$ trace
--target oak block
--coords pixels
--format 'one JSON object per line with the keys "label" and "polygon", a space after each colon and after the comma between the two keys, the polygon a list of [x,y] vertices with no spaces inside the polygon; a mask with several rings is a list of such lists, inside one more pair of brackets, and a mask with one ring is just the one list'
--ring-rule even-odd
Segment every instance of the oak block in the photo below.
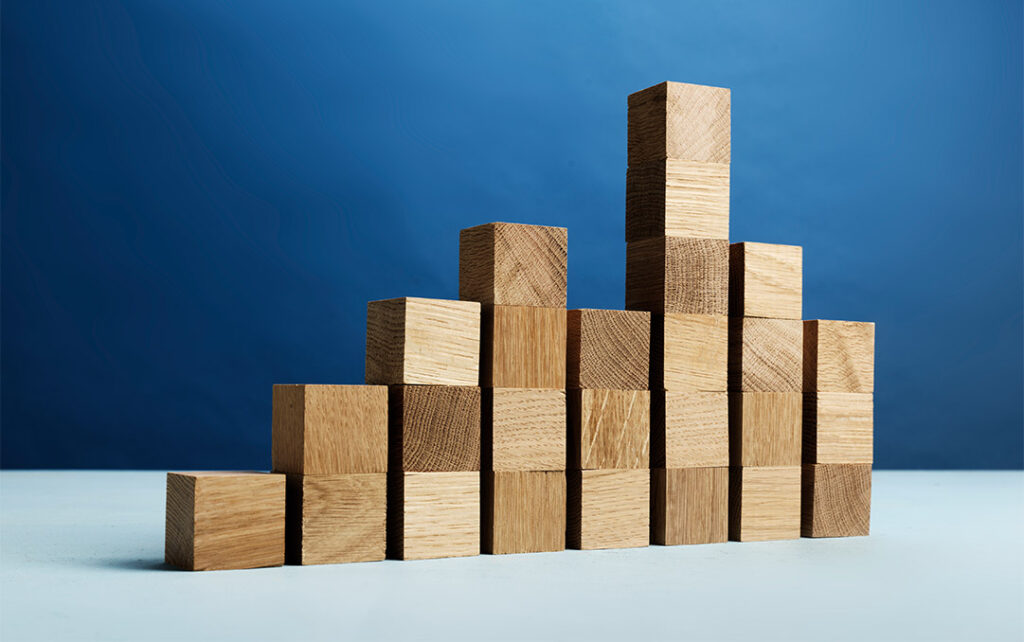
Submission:
{"label": "oak block", "polygon": [[793,319],[800,319],[802,315],[802,246],[744,242],[731,244],[730,249],[730,316]]}
{"label": "oak block", "polygon": [[568,513],[567,518],[567,547],[575,549],[593,549],[643,547],[649,545],[650,529],[650,470],[588,470],[567,472]]}
{"label": "oak block", "polygon": [[761,541],[799,538],[801,529],[801,466],[784,467],[730,467],[729,491],[730,495],[729,520],[729,539],[736,541]]}
{"label": "oak block", "polygon": [[701,314],[655,314],[652,320],[650,382],[651,389],[691,392],[725,392],[728,385],[728,350],[729,328],[727,317]]}
{"label": "oak block", "polygon": [[476,302],[415,298],[403,298],[369,302],[367,309],[366,367],[366,383],[378,384],[478,385],[480,352],[481,306]]}
{"label": "oak block", "polygon": [[802,463],[802,417],[803,397],[800,393],[734,392],[729,394],[730,465],[735,466],[796,466]]}
{"label": "oak block", "polygon": [[407,473],[392,471],[388,473],[387,544],[387,557],[393,559],[426,559],[477,555],[480,551],[480,472],[417,472]]}
{"label": "oak block", "polygon": [[730,165],[726,163],[712,163],[668,158],[639,166],[632,166],[627,170],[626,191],[626,242],[665,236],[718,239],[729,239],[729,191]]}
{"label": "oak block", "polygon": [[567,319],[565,309],[522,306],[487,305],[483,309],[483,343],[480,357],[482,386],[500,388],[535,388],[564,389],[566,380]]}
{"label": "oak block", "polygon": [[653,391],[651,399],[651,468],[725,467],[729,465],[729,417],[728,392],[693,392]]}
{"label": "oak block", "polygon": [[652,469],[651,530],[651,543],[663,545],[681,545],[723,542],[728,539],[728,493],[729,467]]}
{"label": "oak block", "polygon": [[465,229],[460,232],[459,255],[459,299],[489,304],[549,307],[565,307],[567,290],[567,229],[563,228],[495,222]]}
{"label": "oak block", "polygon": [[503,471],[564,471],[567,453],[567,409],[566,394],[564,390],[497,388],[483,390],[482,451],[482,466],[484,470]]}
{"label": "oak block", "polygon": [[809,320],[804,322],[804,392],[843,392],[870,393],[874,391],[874,341],[875,323],[823,320]]}
{"label": "oak block", "polygon": [[857,463],[873,463],[873,393],[804,393],[804,416],[803,435],[804,463],[836,464]]}
{"label": "oak block", "polygon": [[165,563],[187,570],[212,570],[252,568],[283,565],[285,558],[286,479],[284,475],[249,472],[183,472],[166,474]]}
{"label": "oak block", "polygon": [[724,316],[728,314],[729,245],[726,240],[661,237],[627,242],[626,287],[626,308],[630,310],[644,310],[656,313],[692,313]]}
{"label": "oak block", "polygon": [[385,556],[385,536],[387,473],[367,473],[361,474],[309,475],[287,475],[287,529],[286,546],[288,563],[302,565],[343,563],[382,560]]}
{"label": "oak block", "polygon": [[305,474],[330,474],[387,472],[388,401],[386,387],[367,385],[294,385],[276,384],[273,388],[272,431],[272,459],[274,472]]}
{"label": "oak block", "polygon": [[494,554],[526,553],[564,550],[566,531],[566,477],[564,471],[501,471],[483,473],[482,552]]}
{"label": "oak block", "polygon": [[803,360],[802,349],[802,324],[801,320],[748,318],[731,318],[729,340],[729,391],[772,392],[800,392],[803,382],[802,369]]}
{"label": "oak block", "polygon": [[582,389],[568,391],[569,458],[568,469],[647,469],[650,465],[650,391]]}
{"label": "oak block", "polygon": [[801,533],[805,537],[834,537],[867,536],[870,530],[871,476],[871,464],[804,464],[803,469],[803,489]]}
{"label": "oak block", "polygon": [[675,82],[664,82],[632,94],[628,98],[628,165],[633,166],[646,162],[670,158],[722,163],[729,163],[731,156],[730,112],[731,98],[730,89]]}
{"label": "oak block", "polygon": [[633,390],[647,389],[649,384],[649,373],[651,338],[651,313],[642,311],[580,309],[567,311],[567,387]]}
{"label": "oak block", "polygon": [[481,388],[473,386],[433,386],[397,385],[389,387],[389,470],[412,472],[446,472],[479,471],[481,458]]}

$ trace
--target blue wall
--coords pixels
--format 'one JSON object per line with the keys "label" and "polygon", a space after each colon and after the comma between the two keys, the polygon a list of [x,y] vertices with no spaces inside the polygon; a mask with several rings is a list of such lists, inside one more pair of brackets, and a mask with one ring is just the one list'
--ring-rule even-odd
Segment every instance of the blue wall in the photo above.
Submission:
{"label": "blue wall", "polygon": [[525,2],[330,2],[6,0],[2,18],[2,462],[3,467],[268,468],[272,382],[361,382],[366,300],[398,296],[457,297],[457,230],[492,219],[558,225],[570,228],[570,307],[622,307],[624,284],[623,222],[627,94],[669,78],[733,88],[732,238],[805,245],[805,317],[877,321],[876,454],[879,468],[1022,468],[1022,10],[1020,2]]}

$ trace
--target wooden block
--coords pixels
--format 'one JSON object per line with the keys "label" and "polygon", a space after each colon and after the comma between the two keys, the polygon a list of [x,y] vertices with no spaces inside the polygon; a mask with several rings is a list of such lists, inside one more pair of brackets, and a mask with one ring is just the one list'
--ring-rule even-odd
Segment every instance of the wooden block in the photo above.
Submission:
{"label": "wooden block", "polygon": [[729,164],[731,155],[730,113],[731,103],[730,89],[674,82],[664,82],[630,95],[628,99],[628,162],[630,166],[670,158]]}
{"label": "wooden block", "polygon": [[861,322],[809,320],[804,322],[804,391],[809,392],[841,392],[870,393],[874,391],[874,345],[875,323]]}
{"label": "wooden block", "polygon": [[871,464],[804,464],[803,469],[803,489],[801,535],[805,537],[834,537],[867,536],[870,530]]}
{"label": "wooden block", "polygon": [[728,242],[723,240],[662,237],[631,242],[627,244],[626,287],[626,308],[630,310],[644,310],[656,313],[693,313],[725,316],[728,312]]}
{"label": "wooden block", "polygon": [[802,460],[802,411],[803,399],[801,393],[742,392],[729,393],[730,461],[731,466],[798,466]]}
{"label": "wooden block", "polygon": [[804,393],[804,414],[803,437],[804,463],[836,464],[857,463],[873,463],[873,393]]}
{"label": "wooden block", "polygon": [[566,530],[566,479],[564,471],[502,471],[484,473],[482,536],[482,552],[494,554],[526,553],[564,550]]}
{"label": "wooden block", "polygon": [[535,388],[564,389],[566,380],[566,362],[567,322],[565,309],[536,307],[495,305],[483,307],[483,348],[481,354],[481,385],[496,388]]}
{"label": "wooden block", "polygon": [[480,472],[416,472],[410,473],[388,472],[387,556],[392,559],[423,559],[478,555],[480,551],[481,533]]}
{"label": "wooden block", "polygon": [[418,472],[446,472],[479,471],[481,454],[481,391],[479,387],[465,386],[429,386],[399,385],[390,387],[389,406],[389,469],[395,471]]}
{"label": "wooden block", "polygon": [[729,539],[736,541],[755,541],[793,539],[800,537],[801,495],[801,468],[797,466],[787,467],[730,467],[730,478]]}
{"label": "wooden block", "polygon": [[631,390],[647,389],[649,384],[649,373],[651,334],[651,313],[639,311],[580,309],[568,311],[567,387]]}
{"label": "wooden block", "polygon": [[565,308],[567,291],[567,228],[505,223],[498,222],[463,229],[460,234],[460,252],[459,293],[460,299],[489,304]]}
{"label": "wooden block", "polygon": [[567,476],[568,513],[567,546],[574,549],[596,549],[641,547],[649,545],[650,529],[650,470],[598,470],[568,471]]}
{"label": "wooden block", "polygon": [[168,474],[166,488],[165,563],[187,570],[212,570],[252,568],[283,565],[285,557],[285,512],[286,484],[284,475],[249,472],[185,472]]}
{"label": "wooden block", "polygon": [[483,390],[483,436],[482,462],[484,470],[503,471],[551,471],[564,470],[567,454],[567,426],[566,395],[564,390],[496,388]]}
{"label": "wooden block", "polygon": [[746,242],[731,244],[730,249],[730,316],[790,319],[802,319],[802,247],[798,246]]}
{"label": "wooden block", "polygon": [[793,392],[802,390],[802,323],[798,320],[749,318],[731,318],[730,323],[729,350],[729,391],[760,392]]}
{"label": "wooden block", "polygon": [[668,314],[654,316],[652,320],[651,359],[651,389],[687,392],[725,392],[727,388],[729,326],[727,317],[701,314]]}
{"label": "wooden block", "polygon": [[727,467],[708,468],[652,469],[652,490],[651,542],[662,545],[681,545],[723,542],[728,539],[728,491],[729,471]]}
{"label": "wooden block", "polygon": [[273,468],[275,472],[305,474],[330,474],[387,472],[388,389],[384,386],[358,385],[288,385],[276,384],[273,388],[272,445]]}
{"label": "wooden block", "polygon": [[650,391],[639,391],[585,389],[568,391],[569,431],[569,469],[647,469],[650,465]]}
{"label": "wooden block", "polygon": [[368,303],[366,355],[366,383],[375,384],[478,385],[481,319],[481,305],[475,302],[414,298],[383,300]]}
{"label": "wooden block", "polygon": [[626,186],[626,242],[665,236],[715,239],[729,239],[729,189],[730,167],[729,163],[713,163],[674,159],[667,159],[627,169]]}
{"label": "wooden block", "polygon": [[687,468],[724,467],[729,465],[729,416],[728,393],[722,392],[703,393],[664,391],[652,392],[651,463],[652,468]]}
{"label": "wooden block", "polygon": [[368,473],[362,474],[312,475],[287,475],[287,560],[291,565],[330,564],[382,560],[385,556],[385,534],[387,473]]}

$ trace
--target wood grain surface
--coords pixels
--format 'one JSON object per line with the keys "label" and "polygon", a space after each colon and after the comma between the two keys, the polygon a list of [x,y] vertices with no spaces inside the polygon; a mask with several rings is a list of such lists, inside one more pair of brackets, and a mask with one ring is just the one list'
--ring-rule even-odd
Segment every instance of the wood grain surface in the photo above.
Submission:
{"label": "wood grain surface", "polygon": [[728,392],[689,392],[657,391],[652,393],[651,434],[651,468],[725,467],[729,465],[729,417]]}
{"label": "wood grain surface", "polygon": [[803,381],[802,369],[803,359],[802,321],[797,320],[749,318],[731,318],[729,340],[729,391],[770,392],[800,392]]}
{"label": "wood grain surface", "polygon": [[674,159],[667,159],[628,168],[626,184],[626,242],[664,236],[717,239],[729,239],[729,191],[730,165],[726,163],[712,163]]}
{"label": "wood grain surface", "polygon": [[482,552],[496,554],[527,553],[564,550],[566,533],[566,477],[564,471],[500,471],[483,473],[482,502]]}
{"label": "wood grain surface", "polygon": [[393,559],[421,559],[469,556],[480,554],[481,529],[480,472],[419,472],[405,473],[390,470],[388,477],[387,557]]}
{"label": "wood grain surface", "polygon": [[801,530],[801,466],[785,467],[730,467],[730,478],[729,539],[736,541],[756,541],[790,539],[799,538]]}
{"label": "wood grain surface", "polygon": [[744,242],[731,244],[730,249],[730,316],[790,319],[800,319],[802,315],[802,246]]}
{"label": "wood grain surface", "polygon": [[804,392],[843,392],[870,393],[874,391],[874,346],[875,324],[867,322],[833,321],[828,320],[804,320]]}
{"label": "wood grain surface", "polygon": [[723,542],[728,539],[728,493],[729,467],[652,469],[651,507],[651,543],[663,545],[684,545]]}
{"label": "wood grain surface", "polygon": [[730,465],[735,466],[796,466],[802,463],[802,416],[803,396],[799,393],[734,392],[729,394]]}
{"label": "wood grain surface", "polygon": [[717,315],[728,315],[729,248],[726,240],[662,237],[635,241],[627,243],[626,286],[626,308],[630,310],[644,310],[660,314],[669,313],[687,313]]}
{"label": "wood grain surface", "polygon": [[651,313],[642,311],[579,309],[567,311],[567,388],[585,388],[635,390],[647,389],[649,382],[650,348],[651,344]]}
{"label": "wood grain surface", "polygon": [[596,549],[641,547],[649,545],[650,529],[650,470],[588,470],[567,472],[568,513],[567,518],[567,547],[575,549]]}
{"label": "wood grain surface", "polygon": [[868,536],[870,529],[871,481],[871,464],[804,464],[803,469],[803,489],[801,533],[805,537],[835,537]]}
{"label": "wood grain surface", "polygon": [[568,391],[569,454],[568,469],[646,469],[650,467],[650,391],[603,390],[585,389]]}
{"label": "wood grain surface", "polygon": [[474,386],[445,386],[397,385],[389,387],[389,470],[412,472],[452,472],[479,471],[481,459],[481,389]]}
{"label": "wood grain surface", "polygon": [[289,564],[330,564],[382,560],[385,556],[385,534],[387,473],[366,473],[361,474],[307,475],[287,475],[287,518],[286,557]]}
{"label": "wood grain surface", "polygon": [[564,471],[567,454],[567,404],[565,390],[496,388],[483,390],[482,466],[484,470],[505,471]]}
{"label": "wood grain surface", "polygon": [[804,463],[838,464],[849,463],[873,463],[873,393],[804,393],[804,420],[803,433]]}
{"label": "wood grain surface", "polygon": [[675,82],[664,82],[632,94],[628,98],[628,165],[633,166],[647,162],[671,158],[729,164],[731,156],[731,98],[729,89]]}
{"label": "wood grain surface", "polygon": [[489,305],[483,307],[483,342],[481,356],[481,385],[496,388],[535,388],[564,389],[566,382],[567,319],[565,308]]}
{"label": "wood grain surface", "polygon": [[459,299],[489,304],[564,308],[566,304],[567,284],[567,229],[563,228],[495,222],[465,229],[460,232],[459,257]]}
{"label": "wood grain surface", "polygon": [[729,333],[728,318],[724,316],[697,314],[666,314],[653,316],[652,323],[651,344],[650,386],[652,390],[667,390],[685,392],[723,392],[727,390],[728,380],[728,343]]}

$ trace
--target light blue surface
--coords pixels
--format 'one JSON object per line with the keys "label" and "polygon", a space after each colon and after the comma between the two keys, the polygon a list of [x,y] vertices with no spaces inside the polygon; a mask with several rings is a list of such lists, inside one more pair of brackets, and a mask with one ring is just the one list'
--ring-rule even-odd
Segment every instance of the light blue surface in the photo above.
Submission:
{"label": "light blue surface", "polygon": [[864,538],[753,543],[526,555],[194,573],[167,570],[162,567],[164,474],[151,472],[0,472],[0,637],[5,641],[83,639],[120,640],[342,640],[424,638],[428,639],[731,640],[1022,640],[1024,593],[1024,472],[897,472],[875,472],[872,536]]}

